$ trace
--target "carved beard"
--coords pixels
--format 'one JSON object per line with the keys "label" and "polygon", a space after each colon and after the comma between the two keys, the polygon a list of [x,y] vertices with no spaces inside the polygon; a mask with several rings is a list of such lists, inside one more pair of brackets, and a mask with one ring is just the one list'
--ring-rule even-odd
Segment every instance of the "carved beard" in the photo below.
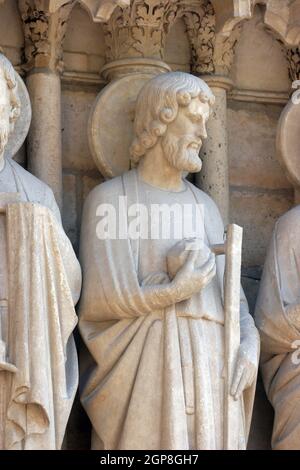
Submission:
{"label": "carved beard", "polygon": [[6,146],[8,142],[8,139],[9,133],[5,127],[1,129],[0,130],[0,156],[3,153]]}
{"label": "carved beard", "polygon": [[193,148],[189,148],[189,146],[193,141],[192,137],[188,136],[183,137],[179,139],[167,133],[162,139],[161,143],[164,155],[168,162],[174,167],[180,171],[191,173],[198,172],[202,169],[202,164],[199,153],[202,144],[199,144],[199,151]]}

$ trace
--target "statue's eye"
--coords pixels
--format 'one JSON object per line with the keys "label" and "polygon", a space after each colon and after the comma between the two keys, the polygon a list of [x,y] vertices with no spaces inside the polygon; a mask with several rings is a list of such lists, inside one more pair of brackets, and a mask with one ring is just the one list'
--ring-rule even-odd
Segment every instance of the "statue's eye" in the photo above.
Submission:
{"label": "statue's eye", "polygon": [[199,114],[195,114],[191,113],[190,112],[189,117],[191,121],[191,122],[196,123],[197,123],[201,122],[202,116]]}

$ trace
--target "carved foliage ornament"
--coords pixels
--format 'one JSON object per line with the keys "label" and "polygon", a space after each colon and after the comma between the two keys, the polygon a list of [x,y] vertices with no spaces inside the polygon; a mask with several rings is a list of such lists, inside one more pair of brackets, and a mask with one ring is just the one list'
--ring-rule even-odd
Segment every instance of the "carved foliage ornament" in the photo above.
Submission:
{"label": "carved foliage ornament", "polygon": [[187,8],[183,15],[189,40],[191,46],[192,58],[192,72],[198,74],[205,74],[214,73],[214,64],[213,59],[214,55],[215,35],[215,17],[214,10],[210,2],[203,2],[200,6],[190,9]]}
{"label": "carved foliage ornament", "polygon": [[19,0],[19,8],[23,24],[25,40],[25,53],[26,65],[23,67],[28,70],[34,67],[41,68],[45,67],[54,70],[62,71],[63,66],[62,57],[63,53],[62,46],[63,41],[66,31],[68,18],[75,3],[74,0],[66,1],[56,12],[51,14],[47,9],[43,8],[43,4],[42,0]]}
{"label": "carved foliage ornament", "polygon": [[222,31],[216,32],[216,15],[211,2],[207,0],[202,0],[201,5],[189,6],[186,7],[183,15],[192,51],[192,72],[198,74],[213,74],[228,75],[233,61],[235,47],[241,32],[243,17],[236,21],[235,26],[231,31],[226,33]]}
{"label": "carved foliage ornament", "polygon": [[130,7],[124,9],[116,8],[110,19],[104,26],[105,38],[107,50],[107,61],[130,57],[148,57],[162,59],[166,36],[170,28],[177,18],[180,11],[179,0],[169,0],[165,1],[159,0],[133,0]]}
{"label": "carved foliage ornament", "polygon": [[299,47],[297,47],[293,48],[287,49],[287,56],[289,67],[289,74],[292,82],[297,81],[295,80],[300,80],[300,51]]}

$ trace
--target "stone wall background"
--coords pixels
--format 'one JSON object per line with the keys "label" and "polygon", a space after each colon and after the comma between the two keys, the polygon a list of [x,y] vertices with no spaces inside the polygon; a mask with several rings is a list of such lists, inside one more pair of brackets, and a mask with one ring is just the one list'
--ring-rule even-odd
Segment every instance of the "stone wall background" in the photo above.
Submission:
{"label": "stone wall background", "polygon": [[[243,269],[243,283],[252,313],[254,308],[259,281],[268,243],[277,218],[293,205],[294,192],[276,158],[275,145],[276,125],[290,88],[287,63],[279,42],[260,27],[261,8],[257,6],[254,18],[244,24],[237,47],[231,75],[236,85],[228,101],[228,128],[230,167],[230,220],[244,226]],[[89,150],[87,138],[87,123],[90,110],[97,95],[105,84],[99,77],[99,70],[105,62],[103,31],[101,24],[93,23],[86,11],[76,5],[71,15],[64,44],[64,57],[65,69],[62,79],[62,128],[63,150],[63,222],[67,233],[78,253],[81,214],[83,203],[89,191],[103,180],[94,163]],[[11,0],[0,5],[0,46],[19,71],[23,60],[23,33],[16,0]],[[261,449],[270,448],[270,436],[272,424],[272,410],[265,397],[261,381],[259,380],[249,448]],[[190,71],[190,49],[183,22],[179,20],[172,29],[167,39],[165,61],[175,70]],[[89,447],[89,423],[77,399],[71,418],[65,446],[80,449]],[[26,149],[24,145],[16,157],[26,168]],[[245,93],[248,97],[245,102]]]}

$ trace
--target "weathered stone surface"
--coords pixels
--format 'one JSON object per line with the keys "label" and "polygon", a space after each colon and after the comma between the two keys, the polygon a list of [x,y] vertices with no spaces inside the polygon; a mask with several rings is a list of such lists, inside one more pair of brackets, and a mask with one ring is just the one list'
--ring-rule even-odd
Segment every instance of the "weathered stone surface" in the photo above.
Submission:
{"label": "weathered stone surface", "polygon": [[64,45],[64,55],[65,71],[73,70],[71,71],[92,72],[99,73],[101,67],[104,63],[105,52],[104,43],[103,26],[98,23],[92,23],[88,14],[88,12],[79,5],[76,5],[72,11],[67,27]]}
{"label": "weathered stone surface", "polygon": [[276,156],[275,142],[276,138],[276,130],[278,121],[282,108],[281,106],[246,103],[241,103],[230,101],[228,110],[227,119],[228,127],[229,181],[232,186],[240,186],[273,189],[291,188],[291,184],[288,181]]}
{"label": "weathered stone surface", "polygon": [[63,167],[67,169],[72,168],[76,170],[92,170],[96,169],[94,162],[89,149],[87,134],[87,125],[91,108],[92,108],[97,93],[91,92],[72,91],[64,89],[62,95],[62,127],[63,163]]}
{"label": "weathered stone surface", "polygon": [[169,33],[166,39],[165,54],[165,61],[171,66],[173,70],[177,70],[190,71],[191,58],[191,54],[189,42],[186,32],[186,27],[184,23],[183,19],[178,19],[171,28]]}
{"label": "weathered stone surface", "polygon": [[231,77],[235,83],[235,87],[243,89],[270,91],[282,91],[289,90],[290,86],[290,82],[288,74],[288,66],[285,55],[284,49],[275,37],[265,31],[263,27],[262,13],[256,8],[256,13],[252,20],[244,23],[241,35],[235,50],[235,56],[231,74]]}
{"label": "weathered stone surface", "polygon": [[6,47],[17,49],[21,48],[24,44],[24,38],[22,30],[22,24],[17,4],[19,0],[12,0],[6,1],[0,5],[0,45]]}
{"label": "weathered stone surface", "polygon": [[258,266],[263,264],[265,260],[266,251],[274,225],[280,215],[287,211],[293,204],[293,190],[268,191],[252,189],[231,187],[230,207],[231,207],[230,221],[237,223],[244,228],[243,247],[243,266]]}
{"label": "weathered stone surface", "polygon": [[89,193],[99,184],[104,181],[103,177],[99,174],[98,176],[83,176],[82,179],[82,201],[84,202]]}

